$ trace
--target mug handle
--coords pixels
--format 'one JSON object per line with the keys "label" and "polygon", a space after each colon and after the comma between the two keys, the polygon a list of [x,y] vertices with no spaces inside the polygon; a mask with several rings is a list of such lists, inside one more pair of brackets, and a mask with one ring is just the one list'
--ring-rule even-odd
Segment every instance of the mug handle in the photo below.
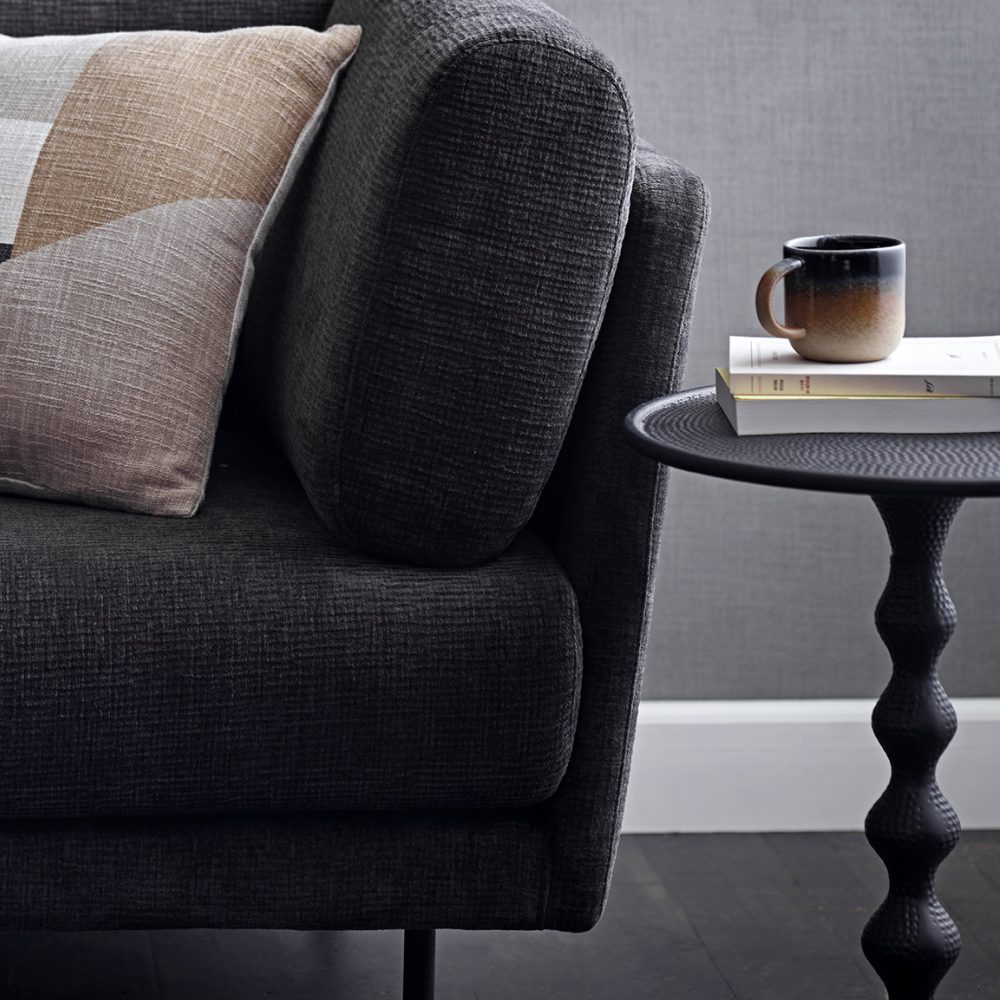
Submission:
{"label": "mug handle", "polygon": [[787,327],[778,322],[771,309],[771,298],[774,287],[788,273],[804,266],[804,261],[796,258],[785,258],[768,269],[761,278],[756,291],[756,309],[759,322],[766,332],[773,336],[791,339],[799,339],[805,336],[806,329]]}

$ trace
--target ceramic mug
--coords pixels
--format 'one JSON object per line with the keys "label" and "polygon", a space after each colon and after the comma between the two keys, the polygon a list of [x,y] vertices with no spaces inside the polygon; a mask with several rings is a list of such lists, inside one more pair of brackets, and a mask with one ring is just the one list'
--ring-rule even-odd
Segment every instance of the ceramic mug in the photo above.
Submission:
{"label": "ceramic mug", "polygon": [[[784,259],[767,270],[759,281],[756,297],[757,318],[769,334],[788,339],[796,352],[806,359],[827,362],[864,362],[880,360],[890,355],[902,340],[905,327],[905,245],[900,239],[876,236],[824,235],[791,239],[783,245]],[[779,323],[771,311],[771,296],[775,285],[784,278],[785,291],[785,324]]]}

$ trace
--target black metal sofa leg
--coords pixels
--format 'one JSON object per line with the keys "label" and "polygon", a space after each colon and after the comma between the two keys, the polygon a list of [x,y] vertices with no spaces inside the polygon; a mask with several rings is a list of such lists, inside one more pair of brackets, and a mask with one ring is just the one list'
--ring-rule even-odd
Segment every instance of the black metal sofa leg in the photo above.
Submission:
{"label": "black metal sofa leg", "polygon": [[408,930],[404,930],[404,955],[403,1000],[434,1000],[435,955],[435,930]]}

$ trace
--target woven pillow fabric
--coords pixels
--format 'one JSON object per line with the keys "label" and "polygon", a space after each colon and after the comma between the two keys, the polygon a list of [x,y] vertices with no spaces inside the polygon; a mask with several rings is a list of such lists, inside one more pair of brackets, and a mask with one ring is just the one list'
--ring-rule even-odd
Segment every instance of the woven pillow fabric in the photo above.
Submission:
{"label": "woven pillow fabric", "polygon": [[0,35],[0,490],[161,515],[191,516],[203,497],[217,421],[260,244],[333,97],[338,75],[359,44],[360,28],[336,25],[323,32],[290,26],[243,29],[213,34],[173,31],[15,39]]}

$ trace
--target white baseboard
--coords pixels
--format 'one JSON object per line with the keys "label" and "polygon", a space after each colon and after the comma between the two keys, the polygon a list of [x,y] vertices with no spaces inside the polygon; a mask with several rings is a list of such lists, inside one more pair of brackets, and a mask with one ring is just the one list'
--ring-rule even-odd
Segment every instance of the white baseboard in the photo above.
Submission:
{"label": "white baseboard", "polygon": [[[789,700],[785,701],[643,701],[640,706],[637,736],[624,819],[625,833],[672,832],[861,830],[867,811],[888,782],[889,765],[870,728],[871,700]],[[938,783],[958,812],[965,829],[1000,828],[1000,698],[953,699],[959,718],[959,731],[938,765]]]}

